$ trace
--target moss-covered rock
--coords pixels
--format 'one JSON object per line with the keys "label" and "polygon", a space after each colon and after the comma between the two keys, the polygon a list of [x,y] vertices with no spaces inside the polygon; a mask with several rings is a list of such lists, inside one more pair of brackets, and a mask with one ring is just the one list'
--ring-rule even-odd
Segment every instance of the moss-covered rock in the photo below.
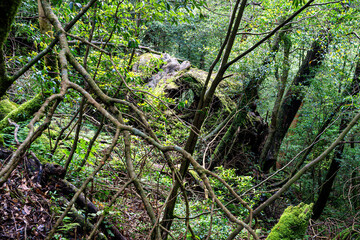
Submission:
{"label": "moss-covered rock", "polygon": [[304,236],[309,223],[309,220],[311,216],[313,204],[307,204],[301,203],[297,206],[290,206],[286,208],[279,221],[272,229],[270,235],[265,239],[270,240],[300,240],[304,239]]}
{"label": "moss-covered rock", "polygon": [[5,99],[0,101],[0,120],[1,120],[6,117],[6,115],[13,111],[13,110],[17,109],[17,104],[12,102],[8,99]]}
{"label": "moss-covered rock", "polygon": [[147,53],[146,53],[139,56],[137,61],[136,62],[133,67],[133,71],[139,74],[143,79],[147,79],[151,77],[156,71],[157,68],[158,70],[161,66],[159,65],[162,65],[161,56],[157,54]]}
{"label": "moss-covered rock", "polygon": [[[200,96],[201,92],[206,80],[208,73],[205,71],[195,68],[190,68],[189,70],[178,74],[174,81],[176,85],[181,86],[188,83],[190,89],[194,92],[196,96]],[[230,112],[235,108],[236,104],[229,94],[229,89],[233,89],[233,90],[241,88],[241,83],[234,78],[227,78],[221,82],[216,90],[215,95],[215,102],[220,100],[223,110]]]}
{"label": "moss-covered rock", "polygon": [[[192,68],[190,62],[186,61],[180,64],[177,59],[167,54],[160,55],[147,53],[140,56],[134,65],[133,70],[135,73],[140,75],[144,80],[148,80],[147,86],[152,89],[152,93],[157,96],[163,96],[174,99],[178,99],[181,103],[182,107],[191,109],[196,108],[198,101],[207,78],[208,72],[196,68]],[[229,89],[237,93],[240,88],[242,88],[242,83],[239,79],[239,77],[233,76],[222,80],[216,90],[212,108],[216,111],[219,109],[229,112],[235,108],[236,104],[234,100],[236,97],[229,95]]]}

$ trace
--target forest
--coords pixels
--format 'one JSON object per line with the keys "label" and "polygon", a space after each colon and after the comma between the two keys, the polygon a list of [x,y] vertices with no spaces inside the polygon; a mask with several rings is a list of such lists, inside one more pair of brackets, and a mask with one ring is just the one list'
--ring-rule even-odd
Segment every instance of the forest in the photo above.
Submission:
{"label": "forest", "polygon": [[203,240],[262,239],[274,240],[319,239],[360,240],[360,0],[64,0],[0,0],[0,121],[0,239],[102,239],[138,240],[181,239]]}

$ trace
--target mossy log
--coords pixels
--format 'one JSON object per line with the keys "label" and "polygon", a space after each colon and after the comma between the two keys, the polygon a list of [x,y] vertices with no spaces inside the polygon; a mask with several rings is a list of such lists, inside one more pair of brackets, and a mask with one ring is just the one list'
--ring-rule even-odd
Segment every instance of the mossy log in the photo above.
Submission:
{"label": "mossy log", "polygon": [[296,206],[290,206],[286,208],[284,212],[280,218],[278,223],[273,227],[269,235],[266,239],[269,240],[299,240],[304,239],[305,234],[308,226],[310,217],[311,217],[312,209],[313,204],[307,204],[301,203]]}
{"label": "mossy log", "polygon": [[9,117],[12,121],[17,122],[25,121],[31,118],[35,112],[37,112],[43,103],[44,102],[44,98],[43,94],[39,93],[32,99],[24,103],[6,115],[0,122],[0,131],[1,131],[6,127],[9,125],[8,121]]}
{"label": "mossy log", "polygon": [[7,116],[5,115],[7,115],[18,107],[17,104],[16,104],[12,102],[8,99],[7,98],[5,99],[0,101],[0,120],[1,120]]}

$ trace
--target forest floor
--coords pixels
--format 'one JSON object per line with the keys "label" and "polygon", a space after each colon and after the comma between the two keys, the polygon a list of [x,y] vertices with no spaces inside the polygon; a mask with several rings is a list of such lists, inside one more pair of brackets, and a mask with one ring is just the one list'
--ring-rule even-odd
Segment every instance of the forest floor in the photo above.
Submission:
{"label": "forest floor", "polygon": [[[54,222],[54,215],[50,212],[51,204],[51,196],[50,198],[48,187],[41,187],[35,180],[36,176],[30,177],[25,170],[24,164],[20,164],[12,173],[8,180],[0,189],[0,239],[41,239],[45,238],[48,231],[52,226]],[[0,149],[3,154],[5,152],[12,153],[4,149]],[[4,162],[0,162],[0,164],[4,164]]]}
{"label": "forest floor", "polygon": [[[58,201],[61,197],[71,199],[72,194],[68,192],[61,182],[53,179],[47,181],[46,183],[39,181],[39,172],[31,170],[33,162],[25,156],[7,181],[0,189],[0,240],[11,239],[25,239],[27,240],[44,239],[56,221],[56,217],[60,214],[65,207],[66,203]],[[126,209],[121,212],[127,217],[126,221],[118,222],[115,218],[110,220],[121,229],[121,234],[127,239],[146,239],[147,236],[139,226],[139,222],[149,222],[148,218],[142,203],[139,199],[132,197],[126,197]],[[68,224],[65,224],[57,231],[61,233],[57,238],[55,234],[55,239],[84,239],[87,237],[83,234],[82,227],[72,218],[63,220]],[[4,165],[10,157],[12,152],[6,149],[0,147],[0,166]],[[108,233],[111,237],[108,239],[118,239],[110,231],[110,226]],[[95,200],[97,207],[101,208],[102,204]],[[132,193],[127,194],[132,195]]]}
{"label": "forest floor", "polygon": [[[69,201],[69,195],[63,192],[61,183],[53,180],[41,184],[38,179],[38,172],[31,171],[31,159],[24,157],[19,165],[12,173],[8,180],[0,189],[0,240],[5,239],[44,239],[56,220],[56,217],[65,205],[57,200],[61,197],[66,197]],[[125,192],[123,197],[126,201],[123,209],[120,210],[122,214],[121,222],[116,217],[109,219],[117,228],[121,229],[121,234],[127,239],[146,239],[149,231],[146,225],[149,221],[141,200],[135,197],[130,187],[129,192]],[[340,225],[336,219],[328,218],[321,222],[311,222],[307,232],[306,239],[334,239],[335,232],[342,231],[336,227]],[[65,239],[60,236],[66,236],[66,239],[85,239],[82,229],[78,224],[74,223],[73,219],[69,218],[68,223],[62,226],[58,231],[61,233],[57,239]],[[10,151],[0,147],[0,167],[9,159]],[[276,207],[274,205],[270,212],[280,217],[282,211],[278,210],[285,208],[281,200]],[[265,239],[267,235],[263,235],[261,239]],[[101,209],[101,203],[96,205]],[[270,219],[274,219],[273,215]],[[264,218],[261,222],[265,222]]]}

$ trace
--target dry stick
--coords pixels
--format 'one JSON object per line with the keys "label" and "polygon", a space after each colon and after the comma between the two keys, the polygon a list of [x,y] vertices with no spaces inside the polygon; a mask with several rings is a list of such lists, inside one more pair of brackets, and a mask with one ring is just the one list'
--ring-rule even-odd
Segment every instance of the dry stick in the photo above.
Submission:
{"label": "dry stick", "polygon": [[[307,164],[302,168],[291,178],[289,180],[286,184],[273,195],[263,203],[257,208],[253,211],[254,216],[255,216],[261,212],[265,207],[269,205],[273,202],[278,198],[294,183],[307,171],[323,160],[324,160],[327,155],[331,153],[331,152],[342,140],[355,124],[359,121],[360,117],[360,113],[358,113],[347,126],[334,142],[320,155],[315,159],[309,163]],[[242,230],[242,227],[238,227],[227,239],[228,240],[234,239],[238,233]],[[246,218],[246,222],[250,221]]]}
{"label": "dry stick", "polygon": [[84,111],[84,106],[86,101],[87,100],[83,97],[80,104],[79,111],[79,117],[76,125],[77,125],[74,139],[71,151],[66,162],[64,166],[65,171],[65,175],[66,175],[68,168],[75,152],[77,148],[78,141],[81,128],[82,124],[82,120]]}
{"label": "dry stick", "polygon": [[8,119],[9,124],[15,126],[14,135],[14,139],[18,147],[20,144],[20,143],[18,139],[18,135],[17,137],[18,131],[20,126],[14,122],[9,118]]}
{"label": "dry stick", "polygon": [[92,172],[90,176],[88,176],[79,189],[74,195],[64,211],[53,226],[51,230],[45,239],[45,240],[49,240],[51,239],[62,222],[64,218],[71,209],[76,200],[83,191],[87,186],[88,184],[101,169],[107,162],[109,159],[112,151],[116,145],[118,141],[120,134],[120,128],[118,127],[116,131],[115,135],[110,147],[106,150],[106,152],[103,157],[100,161],[98,167]]}
{"label": "dry stick", "polygon": [[[107,207],[108,208],[109,208],[114,204],[118,197],[125,189],[128,185],[132,183],[132,180],[129,180],[122,186],[112,198],[110,202]],[[105,217],[106,213],[105,210],[104,212],[97,221],[93,229],[90,234],[87,238],[87,240],[91,240],[94,236],[97,230],[100,226]]]}
{"label": "dry stick", "polygon": [[[125,158],[128,174],[134,185],[137,191],[141,197],[142,201],[155,229],[156,239],[161,239],[160,234],[160,230],[158,226],[157,228],[157,218],[156,218],[154,210],[151,205],[142,186],[140,182],[137,178],[136,175],[132,161],[131,154],[131,144],[130,135],[128,131],[124,131],[123,136],[124,136],[125,152]],[[120,123],[124,124],[121,114],[119,118],[120,122]]]}
{"label": "dry stick", "polygon": [[[88,42],[92,43],[91,42],[93,37],[96,24],[96,20],[95,20],[97,12],[97,8],[95,3],[93,17],[91,22],[92,28],[91,28],[88,40]],[[84,66],[86,70],[87,68],[87,63],[88,57],[90,50],[90,45],[87,45],[86,48],[84,58]]]}
{"label": "dry stick", "polygon": [[89,41],[87,40],[72,34],[68,33],[67,31],[66,34],[67,35],[80,41],[83,43],[87,44],[89,48],[89,46],[90,46],[103,53],[107,55],[109,55],[111,54],[107,51],[93,44]]}
{"label": "dry stick", "polygon": [[214,208],[214,203],[212,203],[211,206],[210,222],[210,225],[207,236],[205,240],[209,240],[211,235],[212,227],[213,218],[214,210],[213,212]]}
{"label": "dry stick", "polygon": [[166,232],[168,233],[166,234],[169,234],[172,239],[176,240],[176,238],[171,234],[172,233],[160,224],[160,226],[159,224],[160,228]]}
{"label": "dry stick", "polygon": [[[118,19],[117,15],[120,7],[120,5],[125,1],[123,0],[118,3],[114,14],[115,20],[115,22],[112,28],[108,38],[105,43],[102,47],[103,48],[105,48],[110,41],[113,35],[117,25],[119,17]],[[101,52],[97,64],[94,75],[93,74],[93,79],[95,79],[102,59],[103,53],[104,52]],[[61,28],[61,25],[60,26]]]}

